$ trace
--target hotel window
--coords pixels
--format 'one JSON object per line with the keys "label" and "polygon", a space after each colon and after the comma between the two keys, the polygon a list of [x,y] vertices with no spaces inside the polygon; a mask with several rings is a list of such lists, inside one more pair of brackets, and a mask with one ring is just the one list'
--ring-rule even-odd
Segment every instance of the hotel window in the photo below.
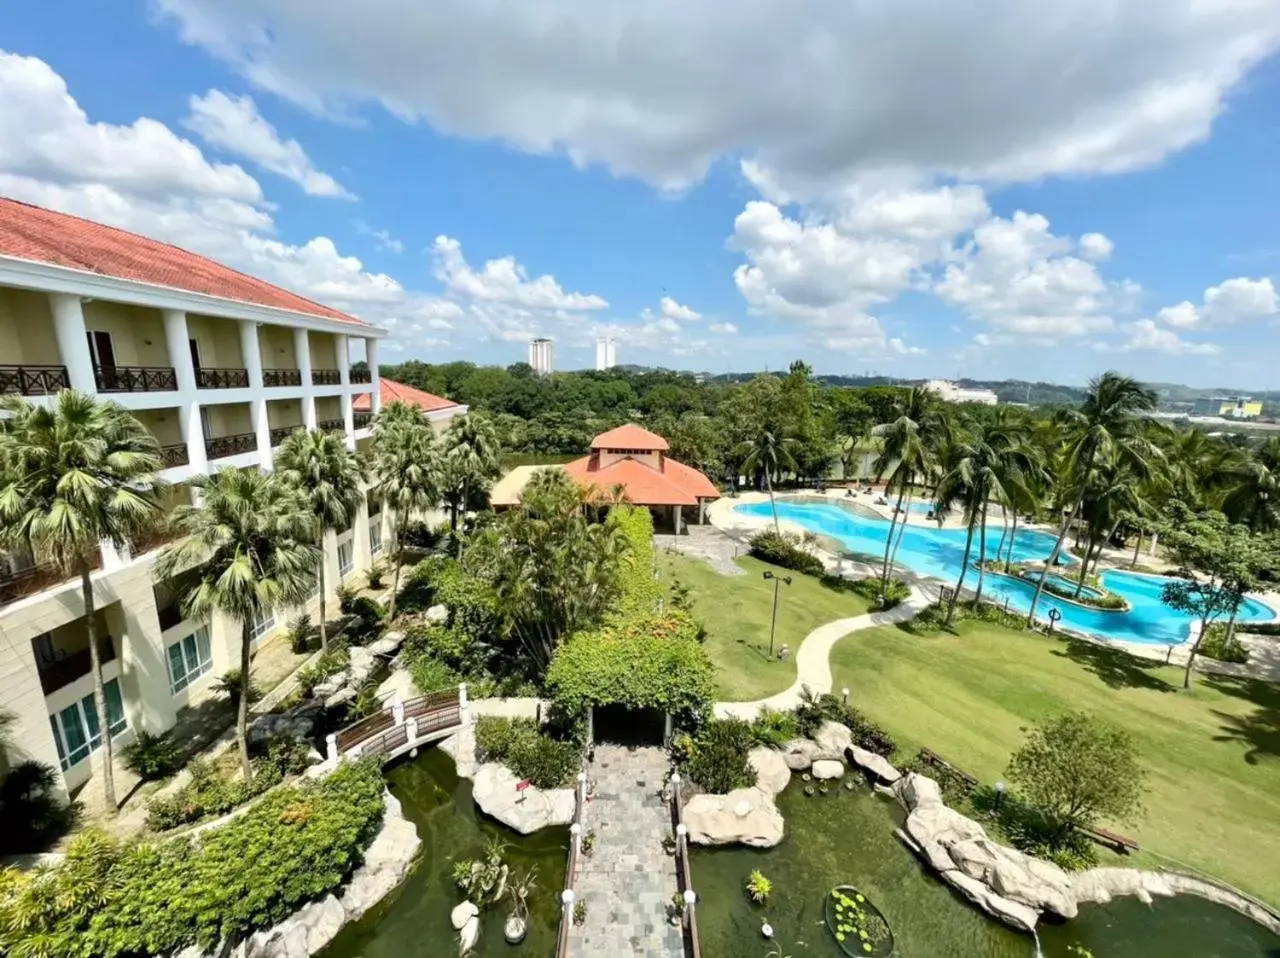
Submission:
{"label": "hotel window", "polygon": [[383,547],[381,513],[369,516],[369,536],[370,554],[375,555],[380,553]]}
{"label": "hotel window", "polygon": [[251,639],[256,640],[261,638],[273,629],[275,625],[275,616],[273,611],[269,610],[261,617],[254,620],[251,624]]}
{"label": "hotel window", "polygon": [[167,654],[171,691],[175,694],[186,688],[198,678],[210,671],[212,664],[209,634],[207,625],[167,648]]}
{"label": "hotel window", "polygon": [[[64,771],[81,762],[100,747],[101,737],[94,697],[91,693],[70,706],[51,716],[50,721],[57,748],[61,767]],[[127,728],[118,681],[113,679],[105,683],[104,689],[110,732],[114,739]]]}
{"label": "hotel window", "polygon": [[349,540],[338,546],[338,562],[340,575],[344,576],[351,572],[354,564],[353,543]]}

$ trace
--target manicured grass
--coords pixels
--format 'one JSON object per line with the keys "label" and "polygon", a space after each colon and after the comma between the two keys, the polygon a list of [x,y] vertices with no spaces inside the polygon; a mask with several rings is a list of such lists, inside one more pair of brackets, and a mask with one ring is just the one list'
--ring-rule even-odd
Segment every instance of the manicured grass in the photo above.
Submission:
{"label": "manicured grass", "polygon": [[[1247,680],[1196,675],[1192,693],[1181,692],[1182,671],[1142,662],[1122,653],[1081,642],[1065,642],[968,621],[956,636],[921,637],[891,626],[867,630],[845,640],[833,650],[832,667],[836,686],[849,686],[855,704],[897,736],[902,755],[925,745],[988,784],[1004,776],[1010,754],[1024,742],[1026,729],[1043,718],[1078,709],[1115,722],[1133,734],[1149,772],[1145,816],[1136,823],[1115,823],[1114,828],[1141,841],[1145,852],[1129,862],[1152,867],[1169,863],[1156,856],[1167,856],[1224,879],[1274,904],[1280,904],[1280,685]],[[1107,854],[1106,864],[1123,863]]]}
{"label": "manicured grass", "polygon": [[[673,576],[689,588],[693,612],[707,629],[706,650],[717,667],[718,699],[728,701],[750,701],[786,690],[795,680],[794,656],[805,636],[816,627],[832,620],[864,614],[871,603],[859,596],[828,589],[816,578],[782,570],[748,556],[737,560],[746,575],[724,576],[702,560],[663,552],[660,556],[660,572],[669,583]],[[780,585],[778,618],[773,660],[768,652],[774,584],[761,578],[766,569],[792,577],[792,585]],[[783,663],[775,655],[784,644],[790,647],[791,657]]]}

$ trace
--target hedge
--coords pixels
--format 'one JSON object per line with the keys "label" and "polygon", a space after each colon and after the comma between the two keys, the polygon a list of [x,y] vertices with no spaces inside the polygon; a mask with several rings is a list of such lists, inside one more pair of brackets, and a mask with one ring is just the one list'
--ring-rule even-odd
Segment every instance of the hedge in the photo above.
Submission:
{"label": "hedge", "polygon": [[628,544],[628,548],[622,560],[619,573],[620,596],[614,616],[621,617],[637,614],[648,614],[654,611],[661,594],[660,584],[654,577],[653,520],[648,508],[624,505],[611,507],[607,523],[619,531]]}
{"label": "hedge", "polygon": [[383,814],[383,784],[376,760],[347,764],[323,780],[276,789],[238,819],[201,835],[198,842],[184,837],[127,846],[93,829],[73,840],[62,863],[22,874],[12,868],[0,873],[0,952],[15,956],[42,955],[51,958],[111,958],[171,954],[193,944],[207,951],[279,922],[307,903],[337,889],[360,863],[364,852],[380,830]]}
{"label": "hedge", "polygon": [[770,528],[759,532],[750,539],[749,546],[750,554],[763,561],[806,574],[821,576],[825,570],[823,563],[818,557],[805,550],[801,545],[801,537],[792,533],[780,533]]}

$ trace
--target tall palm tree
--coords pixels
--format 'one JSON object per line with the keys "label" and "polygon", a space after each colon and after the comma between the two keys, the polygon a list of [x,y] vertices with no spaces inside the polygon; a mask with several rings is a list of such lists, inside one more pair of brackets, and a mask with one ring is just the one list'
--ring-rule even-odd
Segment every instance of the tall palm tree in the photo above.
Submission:
{"label": "tall palm tree", "polygon": [[[898,495],[889,528],[882,571],[882,588],[886,588],[894,566],[897,548],[906,525],[906,518],[902,511],[904,501],[917,478],[926,481],[934,474],[939,452],[949,428],[944,416],[938,411],[933,394],[917,387],[910,390],[895,403],[895,419],[874,427],[873,434],[881,440],[882,446],[873,466],[877,479],[885,478],[887,472],[886,492],[897,489]],[[904,516],[896,543],[894,533],[900,515]]]}
{"label": "tall palm tree", "polygon": [[[451,482],[458,495],[458,506],[452,510],[452,528],[456,535],[459,508],[465,515],[472,489],[497,476],[499,470],[500,448],[495,431],[486,418],[470,414],[454,418],[444,437],[443,457]],[[457,538],[457,555],[461,556],[462,540]]]}
{"label": "tall palm tree", "polygon": [[404,551],[403,530],[414,513],[434,508],[440,501],[440,474],[439,459],[433,430],[426,420],[416,421],[411,417],[403,417],[375,430],[373,473],[374,491],[392,511],[393,586],[388,611],[389,618],[394,618]]}
{"label": "tall palm tree", "polygon": [[1272,532],[1280,530],[1280,437],[1272,437],[1254,453],[1237,456],[1225,469],[1227,489],[1221,509],[1235,522],[1242,522],[1257,532]]}
{"label": "tall palm tree", "polygon": [[241,633],[239,674],[240,680],[236,727],[244,781],[252,779],[247,737],[253,623],[278,609],[301,605],[315,587],[314,567],[321,551],[315,546],[315,516],[304,493],[277,475],[264,473],[255,468],[239,469],[226,468],[208,476],[195,476],[191,484],[200,494],[201,506],[179,506],[170,518],[174,530],[188,537],[162,552],[155,567],[161,578],[188,571],[181,607],[186,618],[207,620],[217,611],[239,624]]}
{"label": "tall palm tree", "polygon": [[741,447],[746,456],[743,466],[744,471],[750,474],[762,469],[764,475],[776,532],[781,532],[772,482],[773,475],[780,474],[783,468],[795,470],[796,465],[791,449],[797,444],[795,439],[782,436],[779,432],[767,427],[754,438],[743,443]]}
{"label": "tall palm tree", "polygon": [[6,397],[0,407],[8,416],[0,419],[0,546],[30,549],[37,558],[80,580],[102,754],[102,774],[105,804],[113,813],[117,807],[112,766],[113,752],[96,622],[96,606],[91,576],[102,541],[122,547],[157,520],[159,507],[154,476],[163,466],[154,436],[121,406],[70,389],[60,392],[50,407],[35,406],[17,397]]}
{"label": "tall palm tree", "polygon": [[304,494],[309,502],[315,522],[315,542],[318,552],[316,570],[320,594],[319,629],[322,651],[328,653],[326,611],[326,588],[324,544],[329,531],[345,530],[352,525],[364,495],[365,469],[362,461],[347,447],[344,437],[334,432],[298,430],[289,436],[276,454],[275,465],[281,479]]}
{"label": "tall palm tree", "polygon": [[[1075,492],[1072,508],[1064,510],[1058,535],[1045,567],[1046,574],[1055,566],[1067,535],[1080,513],[1087,487],[1101,458],[1110,456],[1130,467],[1139,481],[1149,474],[1154,463],[1162,458],[1158,449],[1143,432],[1141,414],[1156,409],[1156,393],[1132,378],[1109,370],[1090,382],[1081,408],[1065,410],[1059,415],[1063,444],[1063,471],[1058,480],[1063,492],[1069,489]],[[1033,626],[1036,612],[1048,574],[1039,577],[1026,622],[1028,629]]]}
{"label": "tall palm tree", "polygon": [[1120,524],[1128,517],[1150,513],[1151,508],[1142,495],[1143,483],[1137,480],[1127,466],[1107,458],[1099,464],[1086,490],[1081,509],[1081,517],[1085,521],[1086,535],[1084,552],[1080,566],[1075,594],[1079,598],[1091,567],[1096,565],[1106,544],[1111,540]]}

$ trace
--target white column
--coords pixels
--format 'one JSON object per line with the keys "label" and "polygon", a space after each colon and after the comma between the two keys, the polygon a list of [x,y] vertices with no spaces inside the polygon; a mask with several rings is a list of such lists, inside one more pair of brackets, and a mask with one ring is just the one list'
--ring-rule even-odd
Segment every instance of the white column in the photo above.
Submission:
{"label": "white column", "polygon": [[259,334],[256,321],[240,320],[239,327],[242,356],[248,376],[252,397],[250,401],[251,421],[256,434],[260,468],[270,471],[273,465],[267,404],[264,391]]}
{"label": "white column", "polygon": [[378,340],[373,338],[366,338],[366,361],[370,371],[371,381],[371,410],[376,414],[380,409],[380,379],[378,363]]}
{"label": "white column", "polygon": [[302,383],[302,408],[304,424],[307,430],[316,430],[317,420],[312,379],[312,367],[308,331],[303,328],[294,328],[294,349]]}
{"label": "white column", "polygon": [[349,343],[348,338],[344,335],[335,335],[335,350],[342,389],[340,400],[341,409],[344,422],[344,431],[346,443],[349,449],[355,450],[353,410],[350,378]]}
{"label": "white column", "polygon": [[56,340],[62,362],[67,370],[71,388],[96,395],[96,381],[91,354],[89,349],[80,296],[52,292],[49,296]]}
{"label": "white column", "polygon": [[187,446],[189,465],[194,471],[201,472],[207,470],[207,460],[194,366],[191,355],[189,331],[185,312],[180,310],[163,310],[163,315],[167,352],[170,364],[174,369],[179,398],[178,413],[179,424],[183,440]]}

